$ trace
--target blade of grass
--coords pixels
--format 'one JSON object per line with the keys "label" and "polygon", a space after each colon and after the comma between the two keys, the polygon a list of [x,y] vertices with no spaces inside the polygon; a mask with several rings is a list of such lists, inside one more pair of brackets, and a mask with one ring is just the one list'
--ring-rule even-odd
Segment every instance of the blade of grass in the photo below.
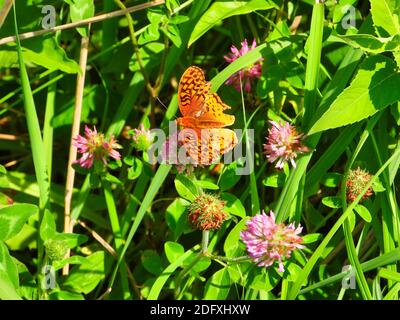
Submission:
{"label": "blade of grass", "polygon": [[123,248],[119,255],[118,260],[114,268],[109,284],[109,290],[112,290],[116,275],[118,271],[120,263],[123,259],[126,252],[145,214],[151,206],[153,200],[160,187],[164,181],[168,174],[171,168],[171,165],[165,165],[161,164],[156,173],[153,179],[139,209],[133,224],[130,230]]}
{"label": "blade of grass", "polygon": [[400,150],[396,150],[395,152],[376,173],[371,179],[370,181],[340,217],[314,252],[308,261],[306,265],[298,275],[298,276],[292,287],[288,296],[288,299],[295,299],[299,292],[301,287],[305,280],[308,276],[318,260],[321,256],[325,248],[340,227],[355,207],[358,204],[362,197],[377,179],[393,160],[400,154]]}
{"label": "blade of grass", "polygon": [[[368,284],[364,275],[359,261],[354,242],[352,235],[351,225],[349,219],[345,219],[343,227],[344,233],[346,246],[349,260],[351,264],[355,269],[356,273],[356,279],[359,285],[360,290],[364,300],[371,300],[372,296]],[[366,128],[360,137],[359,142],[356,148],[346,166],[341,187],[341,191],[342,209],[344,213],[347,208],[347,199],[346,194],[347,178],[349,174],[349,171],[362,148],[364,144],[367,140],[372,130],[381,116],[383,112],[380,112],[369,120]]]}
{"label": "blade of grass", "polygon": [[[367,272],[378,268],[386,265],[394,263],[400,260],[400,249],[397,249],[389,253],[387,253],[363,263],[361,265],[363,272]],[[298,294],[304,294],[311,291],[331,284],[340,280],[349,275],[350,271],[351,270],[347,270],[335,275],[321,281],[303,289]],[[380,269],[379,273],[382,271]]]}
{"label": "blade of grass", "polygon": [[[39,218],[38,216],[39,225],[41,224],[45,208],[48,208],[49,204],[49,180],[47,172],[46,159],[46,155],[39,124],[39,122],[27,72],[23,58],[21,46],[18,34],[18,27],[16,13],[16,5],[14,2],[13,6],[14,20],[14,24],[17,43],[17,50],[24,101],[24,106],[32,153],[36,177],[40,192],[39,203]],[[39,233],[37,238],[38,256],[38,263],[37,261],[38,270],[41,270],[43,255],[43,243]],[[37,280],[39,297],[41,297],[41,283],[40,272],[38,272],[38,278]]]}

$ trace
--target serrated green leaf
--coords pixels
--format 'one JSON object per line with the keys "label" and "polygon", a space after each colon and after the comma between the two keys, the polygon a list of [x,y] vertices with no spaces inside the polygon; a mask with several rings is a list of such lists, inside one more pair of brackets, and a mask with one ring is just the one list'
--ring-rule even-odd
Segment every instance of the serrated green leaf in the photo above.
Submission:
{"label": "serrated green leaf", "polygon": [[279,8],[272,1],[264,0],[253,0],[249,1],[215,1],[209,8],[202,16],[197,23],[194,28],[192,32],[188,44],[188,48],[203,35],[209,30],[219,23],[223,20],[233,16],[247,14],[259,10],[265,10],[273,8]]}
{"label": "serrated green leaf", "polygon": [[399,21],[400,13],[400,3],[396,0],[370,0],[371,6],[371,12],[373,21],[375,26],[382,28],[390,35],[400,34],[400,19]]}
{"label": "serrated green leaf", "polygon": [[309,134],[343,126],[360,121],[371,116],[377,112],[392,104],[400,99],[400,90],[398,90],[398,83],[400,83],[400,74],[397,70],[396,64],[388,57],[378,55],[367,58],[361,66],[356,76],[348,88],[343,91],[331,105],[327,111],[316,121],[310,130]]}

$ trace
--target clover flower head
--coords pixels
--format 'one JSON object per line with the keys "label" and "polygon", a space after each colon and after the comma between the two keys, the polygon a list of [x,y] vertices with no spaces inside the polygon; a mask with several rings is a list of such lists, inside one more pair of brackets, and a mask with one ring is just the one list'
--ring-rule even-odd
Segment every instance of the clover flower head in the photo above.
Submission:
{"label": "clover flower head", "polygon": [[241,232],[240,236],[243,242],[245,243],[248,254],[259,267],[268,267],[272,265],[277,261],[279,266],[277,271],[282,272],[284,271],[283,260],[285,258],[289,258],[293,250],[305,248],[301,244],[303,240],[299,235],[303,229],[300,225],[296,228],[293,223],[287,226],[282,223],[278,224],[276,223],[274,214],[271,210],[269,215],[267,215],[263,212],[254,216],[246,223],[247,229]]}
{"label": "clover flower head", "polygon": [[114,149],[122,148],[121,147],[112,135],[109,139],[105,138],[103,133],[98,133],[95,126],[92,131],[89,127],[85,126],[85,131],[84,136],[80,135],[73,139],[74,141],[73,143],[79,153],[83,155],[76,161],[81,167],[86,168],[91,168],[95,160],[101,160],[105,166],[107,164],[107,159],[110,157],[119,160],[120,158],[120,153]]}
{"label": "clover flower head", "polygon": [[285,162],[290,161],[294,168],[296,166],[294,159],[301,153],[308,152],[309,148],[303,145],[302,142],[305,136],[302,134],[298,133],[295,127],[286,122],[280,124],[274,121],[269,121],[272,126],[268,131],[268,134],[266,138],[267,142],[264,146],[264,151],[266,155],[268,161],[272,163],[277,161],[275,167],[281,169],[283,168]]}
{"label": "clover flower head", "polygon": [[[254,63],[240,70],[232,75],[226,82],[227,85],[232,85],[236,90],[241,91],[241,84],[244,84],[245,92],[250,92],[253,79],[262,77],[261,76],[262,65],[263,57]],[[241,44],[241,48],[239,49],[233,45],[231,47],[231,52],[227,54],[224,58],[227,62],[231,63],[248,52],[256,48],[256,42],[254,38],[251,46],[248,45],[247,38]]]}

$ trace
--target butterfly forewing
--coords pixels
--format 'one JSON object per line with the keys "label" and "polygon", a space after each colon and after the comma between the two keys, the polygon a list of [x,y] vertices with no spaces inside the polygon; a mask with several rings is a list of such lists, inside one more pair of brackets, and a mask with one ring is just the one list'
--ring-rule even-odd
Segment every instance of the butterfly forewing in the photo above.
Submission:
{"label": "butterfly forewing", "polygon": [[180,80],[178,92],[178,104],[181,112],[183,116],[196,117],[201,111],[203,107],[205,99],[207,94],[210,89],[211,84],[205,81],[205,78],[203,70],[197,67],[193,66],[187,69],[182,76]]}

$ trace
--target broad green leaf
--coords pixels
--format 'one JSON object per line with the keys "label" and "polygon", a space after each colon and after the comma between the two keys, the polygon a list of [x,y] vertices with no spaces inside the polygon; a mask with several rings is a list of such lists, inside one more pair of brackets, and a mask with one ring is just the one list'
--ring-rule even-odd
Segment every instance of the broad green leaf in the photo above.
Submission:
{"label": "broad green leaf", "polygon": [[16,290],[17,288],[18,290],[19,284],[18,269],[11,256],[10,255],[6,246],[4,243],[0,242],[0,276],[8,277],[8,278]]}
{"label": "broad green leaf", "polygon": [[235,186],[238,181],[240,180],[241,176],[237,174],[236,175],[237,162],[232,162],[234,163],[229,164],[224,170],[219,180],[219,184],[222,191],[228,190],[229,189]]}
{"label": "broad green leaf", "polygon": [[195,26],[188,43],[188,47],[192,45],[196,41],[209,30],[219,23],[223,20],[233,16],[247,14],[259,10],[265,10],[273,8],[279,8],[272,1],[266,0],[252,0],[250,1],[215,1],[209,8],[202,16],[199,20]]}
{"label": "broad green leaf", "polygon": [[[38,65],[50,70],[60,70],[67,73],[80,73],[81,71],[77,62],[69,58],[63,48],[58,45],[54,37],[50,36],[45,36],[38,38],[28,39],[23,42],[22,54],[25,61]],[[5,46],[0,52],[0,67],[16,67],[18,60],[17,54],[15,46]]]}
{"label": "broad green leaf", "polygon": [[348,44],[354,48],[364,50],[362,51],[378,54],[387,51],[400,51],[400,35],[395,35],[391,37],[385,38],[376,37],[372,35],[366,34],[356,34],[354,35],[332,35],[328,38],[327,42],[342,42]]}
{"label": "broad green leaf", "polygon": [[5,275],[1,274],[0,275],[0,299],[3,300],[22,300],[22,299],[17,292],[10,281]]}
{"label": "broad green leaf", "polygon": [[[192,267],[191,271],[195,271],[193,273],[196,277],[198,272],[199,273],[205,270],[209,267],[211,263],[211,259],[209,257],[203,256],[203,258],[202,256],[198,262]],[[184,267],[188,267],[197,257],[197,255],[193,254],[194,255],[190,255],[187,259],[186,258],[183,264]]]}
{"label": "broad green leaf", "polygon": [[[70,6],[70,15],[72,22],[76,22],[82,20],[93,17],[95,12],[94,1],[92,0],[65,0]],[[87,27],[80,27],[76,30],[84,37],[88,36],[87,29]]]}
{"label": "broad green leaf", "polygon": [[143,253],[141,260],[142,260],[143,267],[149,272],[157,276],[161,274],[163,270],[163,267],[161,258],[156,251],[152,250],[145,250]]}
{"label": "broad green leaf", "polygon": [[364,206],[360,204],[358,204],[354,209],[360,216],[360,217],[368,223],[370,223],[372,221],[372,217],[371,214],[368,209]]}
{"label": "broad green leaf", "polygon": [[274,188],[283,187],[285,183],[287,177],[285,173],[282,171],[280,172],[275,172],[271,174],[270,174],[263,179],[263,185]]}
{"label": "broad green leaf", "polygon": [[105,261],[105,251],[98,251],[89,256],[85,259],[86,263],[73,267],[68,278],[66,280],[63,285],[64,288],[70,289],[75,292],[87,294],[94,290],[100,281],[104,279],[106,270]]}
{"label": "broad green leaf", "polygon": [[38,213],[38,207],[34,205],[30,204],[15,204],[1,208],[0,209],[0,241],[9,239],[13,237],[19,233],[30,216]]}
{"label": "broad green leaf", "polygon": [[175,183],[175,187],[178,193],[181,197],[190,201],[194,201],[194,200],[198,194],[198,191],[196,186],[192,180],[191,180],[187,177],[183,175],[177,175],[174,182]]}
{"label": "broad green leaf", "polygon": [[177,260],[180,256],[184,254],[184,247],[180,244],[176,242],[167,241],[164,245],[164,247],[165,253],[169,262],[171,263]]}
{"label": "broad green leaf", "polygon": [[331,105],[327,111],[317,120],[310,130],[309,134],[343,126],[360,121],[371,116],[377,112],[394,103],[400,99],[400,90],[397,89],[400,82],[400,73],[396,70],[397,67],[393,60],[384,56],[378,55],[367,58],[360,68],[356,76],[348,88],[343,91]]}
{"label": "broad green leaf", "polygon": [[340,197],[332,196],[327,196],[322,199],[322,203],[326,206],[330,208],[340,208],[342,205],[341,199]]}
{"label": "broad green leaf", "polygon": [[371,11],[372,17],[375,27],[379,27],[382,28],[390,35],[400,34],[400,19],[399,21],[400,13],[400,2],[397,0],[370,0],[371,6]]}
{"label": "broad green leaf", "polygon": [[226,238],[224,244],[224,251],[227,257],[232,257],[236,256],[240,247],[240,232],[244,230],[247,219],[242,219],[230,232]]}
{"label": "broad green leaf", "polygon": [[246,283],[246,287],[258,290],[262,290],[269,291],[273,289],[277,285],[281,278],[281,276],[273,267],[260,271],[259,267],[254,266],[252,268],[247,276]]}
{"label": "broad green leaf", "polygon": [[188,221],[186,211],[187,207],[190,203],[184,199],[178,198],[171,203],[166,210],[166,221],[169,228],[174,234],[174,239],[177,240],[182,233],[188,232],[192,230]]}
{"label": "broad green leaf", "polygon": [[231,281],[228,270],[224,268],[218,271],[211,276],[208,280],[205,286],[204,300],[223,300],[227,298],[231,285]]}
{"label": "broad green leaf", "polygon": [[239,199],[235,196],[231,194],[225,192],[221,194],[221,198],[226,201],[225,206],[225,211],[229,213],[240,217],[243,218],[246,216],[246,211],[243,205]]}

